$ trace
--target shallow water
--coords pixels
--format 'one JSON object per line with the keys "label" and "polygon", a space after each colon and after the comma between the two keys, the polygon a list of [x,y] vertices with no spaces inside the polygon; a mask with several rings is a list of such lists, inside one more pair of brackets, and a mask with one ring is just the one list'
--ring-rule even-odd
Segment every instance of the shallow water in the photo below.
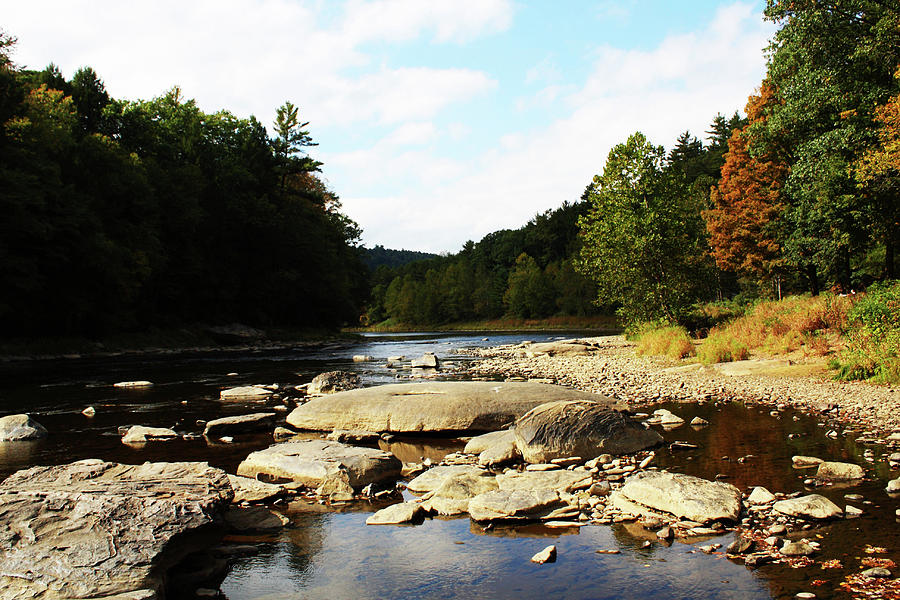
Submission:
{"label": "shallow water", "polygon": [[[888,469],[877,446],[874,466],[866,462],[853,434],[830,440],[821,421],[799,413],[768,414],[771,408],[708,404],[704,405],[662,405],[688,420],[700,415],[711,423],[699,430],[686,425],[663,433],[667,445],[657,450],[658,466],[707,478],[718,476],[744,490],[757,484],[782,493],[803,490],[804,472],[791,468],[791,455],[802,454],[860,463],[879,478],[845,489],[816,489],[843,507],[845,493],[862,494],[870,504],[852,503],[867,511],[863,518],[838,522],[807,532],[823,546],[818,559],[839,558],[847,570],[796,569],[774,564],[753,571],[720,555],[702,555],[694,546],[716,542],[727,545],[732,535],[664,546],[639,525],[588,526],[562,531],[536,526],[485,530],[467,519],[427,520],[419,527],[364,526],[365,518],[378,507],[362,503],[337,512],[299,501],[280,508],[292,523],[277,535],[253,539],[260,553],[238,561],[220,587],[230,600],[290,600],[304,598],[716,598],[727,599],[790,598],[799,591],[813,591],[819,598],[850,597],[835,590],[846,572],[858,571],[865,544],[890,548],[885,557],[900,563],[900,530],[893,514],[900,503],[883,492],[886,478],[899,476]],[[404,355],[409,359],[431,350],[444,359],[463,364],[469,358],[455,353],[455,348],[572,336],[572,334],[530,334],[466,335],[427,334],[370,336],[357,344],[254,353],[114,358],[0,365],[0,415],[28,411],[53,433],[46,441],[0,444],[0,477],[30,465],[62,463],[89,457],[132,463],[150,460],[204,460],[232,472],[248,453],[272,443],[269,435],[237,438],[238,444],[211,444],[201,438],[130,448],[120,442],[118,426],[136,424],[173,427],[180,432],[200,432],[197,420],[261,410],[267,403],[219,401],[218,394],[223,387],[260,383],[299,384],[326,370],[343,369],[360,371],[367,386],[395,381],[396,374],[383,366],[387,356]],[[426,457],[434,460],[462,446],[454,440],[402,439],[380,446],[408,462]],[[549,543],[558,546],[558,562],[539,566],[528,560]],[[147,378],[156,384],[151,389],[125,390],[111,387],[112,382]],[[668,449],[674,440],[697,444],[698,449]],[[376,362],[352,363],[355,354],[372,354]],[[98,411],[92,419],[80,413],[89,404]],[[598,554],[596,550],[619,550],[621,554]]]}

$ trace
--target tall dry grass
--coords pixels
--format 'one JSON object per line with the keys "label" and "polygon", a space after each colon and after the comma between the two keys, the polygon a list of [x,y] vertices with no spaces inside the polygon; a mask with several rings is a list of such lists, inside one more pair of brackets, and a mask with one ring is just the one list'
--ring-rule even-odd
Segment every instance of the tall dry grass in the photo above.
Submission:
{"label": "tall dry grass", "polygon": [[675,360],[695,355],[696,351],[694,344],[684,327],[658,324],[646,324],[631,335],[637,342],[637,355],[667,356]]}

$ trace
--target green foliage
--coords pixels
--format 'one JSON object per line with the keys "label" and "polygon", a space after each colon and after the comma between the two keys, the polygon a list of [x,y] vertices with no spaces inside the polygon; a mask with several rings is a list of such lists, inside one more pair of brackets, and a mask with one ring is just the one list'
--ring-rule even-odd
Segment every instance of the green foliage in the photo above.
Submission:
{"label": "green foliage", "polygon": [[900,282],[895,281],[873,285],[863,297],[853,307],[849,314],[849,339],[848,348],[830,365],[838,370],[837,377],[841,379],[867,379],[884,383],[900,383]]}
{"label": "green foliage", "polygon": [[579,221],[584,242],[577,267],[598,285],[598,303],[620,302],[619,312],[628,323],[666,319],[674,323],[688,311],[700,291],[708,264],[704,256],[704,229],[696,196],[692,196],[682,176],[675,169],[664,169],[664,148],[652,145],[641,133],[634,133],[625,143],[615,146],[610,152],[602,175],[596,176],[587,194],[591,204],[590,212]]}

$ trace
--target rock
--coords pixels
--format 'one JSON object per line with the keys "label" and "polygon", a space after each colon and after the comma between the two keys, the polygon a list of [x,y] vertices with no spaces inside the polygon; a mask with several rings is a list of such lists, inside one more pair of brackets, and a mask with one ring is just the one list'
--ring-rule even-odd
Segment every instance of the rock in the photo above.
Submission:
{"label": "rock", "polygon": [[498,484],[495,478],[490,472],[484,471],[477,473],[469,471],[457,473],[444,479],[441,484],[426,496],[425,508],[431,512],[435,512],[442,515],[450,516],[467,512],[469,501],[477,495],[498,490]]}
{"label": "rock", "polygon": [[287,423],[299,429],[325,431],[340,429],[400,433],[454,431],[488,431],[501,429],[532,408],[548,400],[567,399],[588,399],[598,397],[591,394],[557,386],[533,383],[461,382],[429,382],[385,385],[341,392],[332,395],[315,398],[293,410],[287,417]]}
{"label": "rock", "polygon": [[507,491],[549,489],[562,493],[570,493],[578,489],[588,489],[592,483],[592,477],[589,472],[581,471],[558,470],[556,471],[532,472],[521,472],[511,471],[507,473],[498,474],[496,478],[499,489]]}
{"label": "rock", "polygon": [[380,434],[376,432],[357,430],[350,431],[344,430],[336,430],[326,435],[327,440],[350,444],[359,443],[370,443],[375,442],[380,439]]}
{"label": "rock", "polygon": [[815,553],[815,549],[802,539],[798,541],[786,541],[780,550],[781,554],[788,556],[809,556]]}
{"label": "rock", "polygon": [[154,386],[152,382],[145,380],[137,380],[135,381],[124,381],[113,384],[113,387],[120,388],[142,388]]}
{"label": "rock", "polygon": [[539,564],[544,564],[548,562],[555,562],[557,553],[557,549],[555,545],[550,545],[545,548],[531,557],[531,562]]}
{"label": "rock", "polygon": [[429,469],[408,483],[407,488],[409,491],[417,493],[426,493],[431,492],[438,488],[446,479],[455,479],[469,476],[478,477],[485,473],[484,469],[471,465],[442,465]]}
{"label": "rock", "polygon": [[531,472],[558,470],[560,469],[560,466],[552,463],[538,463],[536,464],[532,464],[526,465],[525,470]]}
{"label": "rock", "polygon": [[659,423],[663,425],[677,425],[685,423],[684,419],[665,409],[658,409],[653,413],[657,418]]}
{"label": "rock", "polygon": [[848,480],[861,479],[865,477],[865,470],[860,466],[852,463],[834,462],[823,462],[819,464],[816,474],[816,478],[822,480],[846,481]]}
{"label": "rock", "polygon": [[[123,465],[91,459],[58,466],[35,467],[13,474],[0,484],[0,587],[4,600],[67,598],[99,598],[121,594],[124,599],[135,590],[152,591],[160,589],[167,571],[191,554],[215,544],[222,532],[218,527],[219,516],[233,497],[226,473],[202,463],[145,463],[141,465]],[[154,598],[146,593],[133,598]]]}
{"label": "rock", "polygon": [[863,515],[864,511],[856,507],[849,505],[845,506],[844,514],[846,518],[857,518]]}
{"label": "rock", "polygon": [[824,462],[824,460],[816,457],[798,455],[792,457],[792,464],[794,468],[806,468],[815,467],[819,465]]}
{"label": "rock", "polygon": [[515,435],[513,429],[504,429],[506,430],[495,431],[476,436],[470,439],[465,445],[464,452],[468,454],[479,454],[498,443],[505,442],[509,440],[515,440]]}
{"label": "rock", "polygon": [[273,394],[273,391],[261,386],[242,386],[225,389],[220,392],[220,399],[227,400],[242,400],[263,399]]}
{"label": "rock", "polygon": [[80,412],[84,415],[88,417],[92,417],[96,414],[96,410],[93,406],[89,406]]}
{"label": "rock", "polygon": [[403,502],[391,505],[378,511],[366,519],[366,525],[387,525],[407,523],[412,522],[422,517],[425,511],[420,503],[414,502]]}
{"label": "rock", "polygon": [[28,414],[15,414],[0,418],[0,442],[17,441],[23,441],[41,439],[47,437],[48,433],[44,427],[35,421]]}
{"label": "rock", "polygon": [[709,425],[708,421],[700,417],[695,417],[690,421],[690,425],[694,427],[701,427]]}
{"label": "rock", "polygon": [[628,500],[662,512],[670,513],[682,518],[701,523],[722,519],[733,521],[737,520],[741,509],[741,495],[739,490],[730,484],[709,481],[688,475],[664,472],[645,471],[629,477],[620,491]]}
{"label": "rock", "polygon": [[[349,476],[345,469],[341,469],[329,474],[315,490],[316,495],[326,498],[332,502],[345,502],[352,501],[356,495],[353,486],[351,485]],[[367,486],[371,492],[371,482]]]}
{"label": "rock", "polygon": [[774,503],[773,507],[775,511],[790,516],[817,519],[825,519],[841,517],[843,513],[839,507],[823,496],[816,494],[811,494],[804,496],[783,500]]}
{"label": "rock", "polygon": [[307,388],[307,393],[312,395],[319,394],[329,394],[358,388],[361,384],[361,380],[359,375],[355,373],[347,371],[328,371],[320,374],[313,378]]}
{"label": "rock", "polygon": [[521,458],[521,454],[518,449],[514,435],[509,435],[497,442],[492,446],[481,452],[478,457],[478,464],[485,466],[496,466],[511,462]]}
{"label": "rock", "polygon": [[289,520],[282,515],[262,507],[231,507],[224,515],[225,521],[232,530],[240,533],[261,532],[266,532],[278,530],[288,524]]}
{"label": "rock", "polygon": [[900,493],[900,477],[893,480],[889,480],[885,490],[889,493]]}
{"label": "rock", "polygon": [[430,368],[434,369],[438,368],[439,364],[437,357],[432,352],[426,352],[418,359],[413,359],[411,362],[411,368]]}
{"label": "rock", "polygon": [[737,535],[734,541],[726,547],[726,552],[729,554],[744,554],[753,546],[754,542],[752,538],[739,535]]}
{"label": "rock", "polygon": [[374,357],[370,355],[352,355],[352,361],[356,363],[363,362],[370,362],[374,361]]}
{"label": "rock", "polygon": [[775,501],[776,497],[764,487],[756,486],[746,500],[747,504],[754,505],[764,505]]}
{"label": "rock", "polygon": [[866,577],[875,578],[890,578],[892,575],[890,571],[886,568],[882,567],[875,567],[864,570],[859,574]]}
{"label": "rock", "polygon": [[284,489],[280,486],[262,482],[255,479],[229,474],[228,477],[234,492],[233,502],[237,504],[243,502],[253,503],[262,502],[276,498],[284,493]]}
{"label": "rock", "polygon": [[776,556],[767,552],[762,552],[760,553],[756,553],[750,554],[745,557],[745,564],[749,567],[754,568],[776,561]]}
{"label": "rock", "polygon": [[402,463],[392,455],[383,451],[369,448],[355,447],[323,440],[303,440],[278,443],[266,449],[251,453],[238,467],[237,474],[270,482],[296,482],[311,487],[318,487],[327,480],[345,471],[350,485],[356,488],[374,482],[399,476]]}
{"label": "rock", "polygon": [[276,427],[273,433],[273,438],[277,441],[288,439],[296,436],[297,432],[287,428],[278,426],[280,427]]}
{"label": "rock", "polygon": [[560,341],[537,343],[533,343],[528,346],[527,355],[534,356],[540,355],[559,356],[580,356],[589,355],[595,350],[593,346],[576,340],[564,340]]}
{"label": "rock", "polygon": [[178,437],[176,432],[170,429],[153,427],[137,426],[131,426],[121,440],[125,444],[138,444],[156,441],[169,441]]}
{"label": "rock", "polygon": [[563,503],[555,491],[545,489],[537,490],[494,491],[478,495],[469,501],[468,510],[471,517],[477,521],[538,519],[544,514]]}
{"label": "rock", "polygon": [[515,429],[516,443],[526,463],[544,463],[556,458],[575,456],[591,459],[603,453],[619,454],[630,453],[661,443],[662,437],[656,432],[649,429],[613,408],[614,400],[597,395],[596,399],[555,401],[545,403],[531,410],[516,421]]}
{"label": "rock", "polygon": [[275,413],[260,412],[243,415],[224,417],[207,422],[204,430],[203,435],[212,438],[218,438],[223,436],[262,431],[271,429],[279,416]]}

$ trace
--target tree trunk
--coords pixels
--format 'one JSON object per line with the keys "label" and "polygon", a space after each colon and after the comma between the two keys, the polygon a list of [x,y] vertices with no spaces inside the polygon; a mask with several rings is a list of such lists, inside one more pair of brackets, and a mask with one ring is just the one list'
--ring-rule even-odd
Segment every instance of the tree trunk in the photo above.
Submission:
{"label": "tree trunk", "polygon": [[841,266],[840,264],[841,279],[840,283],[841,287],[841,292],[845,293],[849,293],[852,288],[852,284],[851,261],[850,252],[848,247],[842,247],[840,251],[840,256]]}
{"label": "tree trunk", "polygon": [[895,274],[894,263],[895,259],[894,252],[894,243],[893,236],[890,234],[894,232],[889,232],[885,239],[885,260],[884,271],[885,279],[890,280],[895,279]]}
{"label": "tree trunk", "polygon": [[812,295],[815,296],[819,295],[819,283],[818,279],[816,266],[813,264],[807,264],[805,268],[806,274],[808,281],[810,289]]}

